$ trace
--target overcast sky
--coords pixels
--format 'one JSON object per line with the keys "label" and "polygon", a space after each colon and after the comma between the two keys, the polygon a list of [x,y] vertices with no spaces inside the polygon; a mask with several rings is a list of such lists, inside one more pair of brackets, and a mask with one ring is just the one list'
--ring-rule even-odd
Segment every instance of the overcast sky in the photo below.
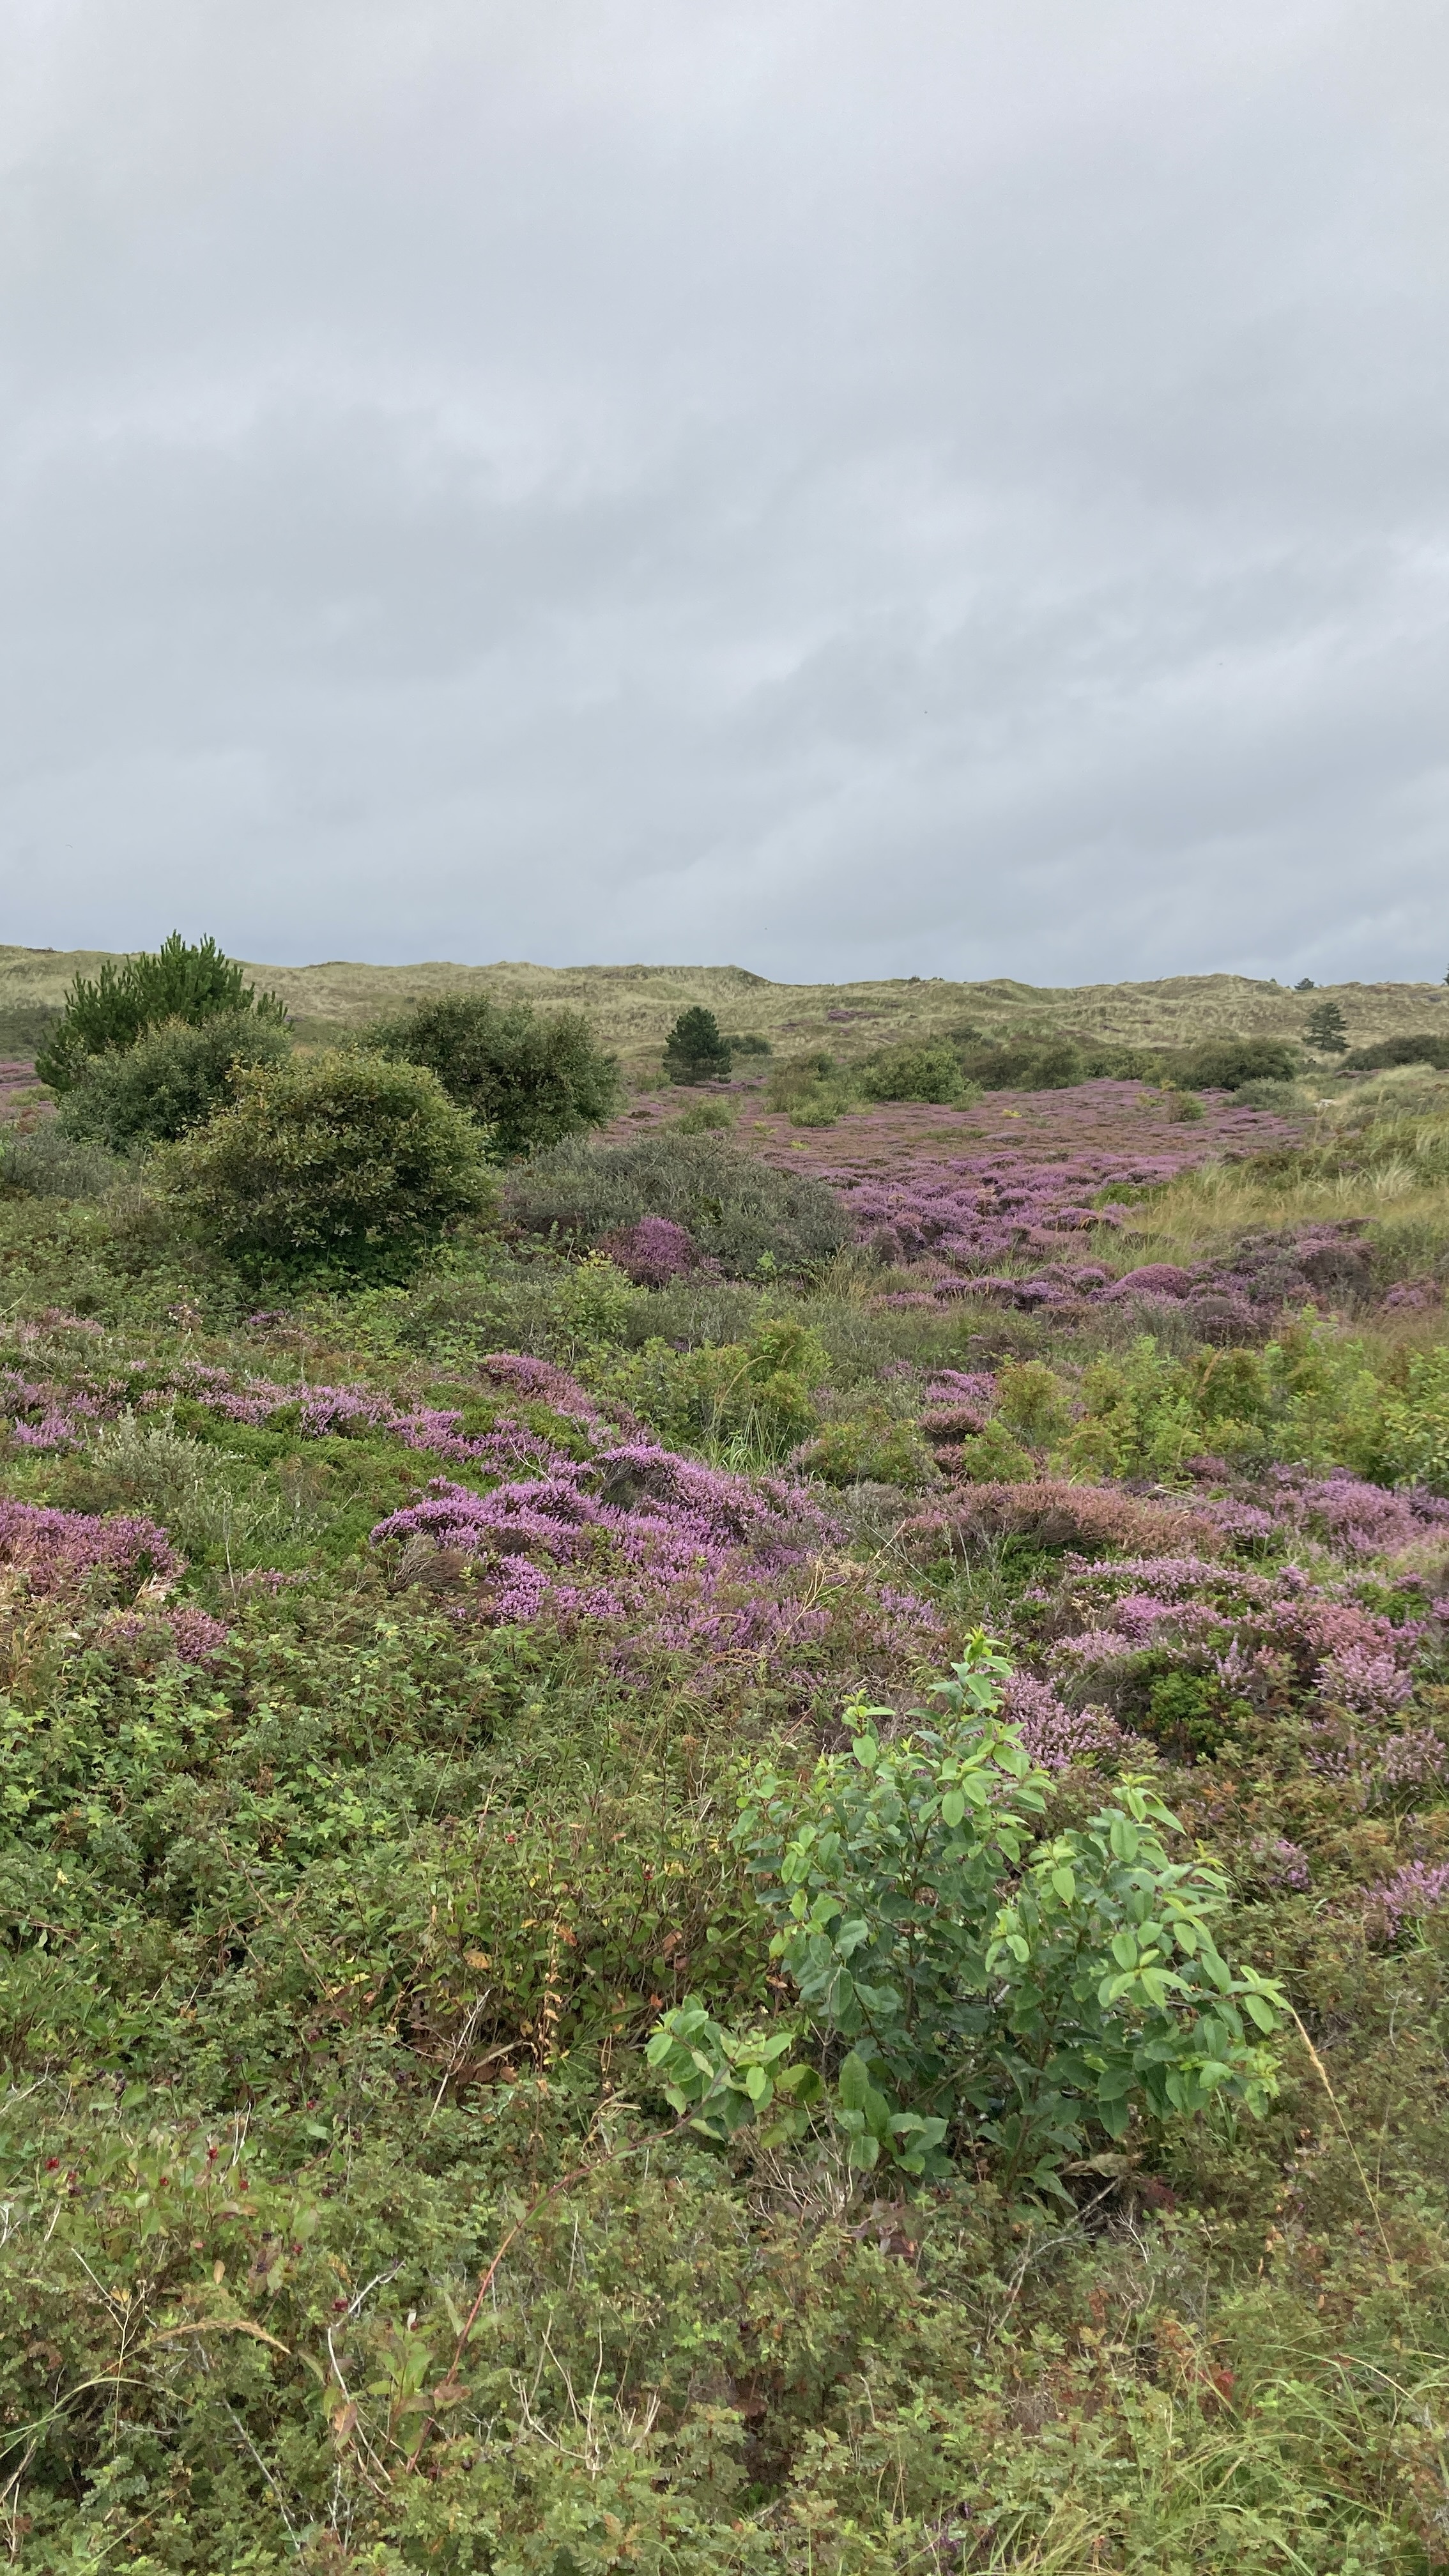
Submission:
{"label": "overcast sky", "polygon": [[940,973],[1060,982],[1230,968],[1294,978],[1443,976],[1449,942],[1449,30],[1442,0],[309,0],[9,0],[0,24],[1,939],[136,947],[179,925],[256,959],[732,961],[788,979]]}

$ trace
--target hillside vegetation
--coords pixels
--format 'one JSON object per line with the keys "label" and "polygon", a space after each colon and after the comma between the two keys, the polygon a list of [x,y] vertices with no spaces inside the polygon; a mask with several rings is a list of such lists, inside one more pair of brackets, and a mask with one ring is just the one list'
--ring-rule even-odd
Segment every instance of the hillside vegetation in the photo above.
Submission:
{"label": "hillside vegetation", "polygon": [[[1346,984],[1303,995],[1275,984],[1233,975],[1187,976],[1134,984],[1041,989],[1004,979],[979,982],[911,979],[831,985],[779,985],[740,968],[618,966],[554,969],[513,962],[470,967],[442,962],[383,968],[336,961],[297,969],[248,964],[245,972],[284,1000],[303,1038],[323,1039],[448,994],[483,990],[498,998],[585,1011],[603,1043],[620,1054],[628,1070],[657,1072],[666,1034],[682,1010],[700,1004],[713,1010],[726,1033],[756,1033],[790,1053],[826,1044],[846,1059],[895,1042],[926,1042],[969,1023],[990,1036],[1064,1031],[1097,1042],[1177,1046],[1228,1033],[1299,1040],[1312,1007],[1330,999],[1343,1007],[1354,1047],[1408,1032],[1449,1031],[1449,989],[1437,984]],[[106,960],[101,952],[53,952],[0,947],[0,1045],[31,1053],[76,974],[94,977]]]}
{"label": "hillside vegetation", "polygon": [[[1424,1062],[1232,1092],[1105,1077],[956,1095],[771,1099],[766,1074],[639,1093],[614,1120],[598,1020],[493,1013],[407,1017],[407,984],[390,984],[383,1044],[262,1043],[215,961],[127,1045],[97,1025],[55,1111],[22,1087],[0,1141],[0,2536],[21,2576],[422,2576],[1432,2576],[1449,2554],[1449,1075]],[[727,1035],[805,1006],[724,969],[649,1003],[651,1048],[699,992]]]}

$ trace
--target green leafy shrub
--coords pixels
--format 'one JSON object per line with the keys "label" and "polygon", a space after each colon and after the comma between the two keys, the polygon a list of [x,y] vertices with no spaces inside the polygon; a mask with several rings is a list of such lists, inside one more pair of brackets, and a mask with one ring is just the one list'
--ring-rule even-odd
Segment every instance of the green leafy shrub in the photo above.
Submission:
{"label": "green leafy shrub", "polygon": [[726,1033],[723,1038],[723,1043],[730,1051],[732,1057],[745,1057],[768,1058],[773,1052],[771,1041],[759,1032],[741,1033]]}
{"label": "green leafy shrub", "polygon": [[622,1093],[616,1060],[599,1047],[583,1014],[567,1010],[540,1016],[528,1002],[500,1005],[488,995],[443,996],[366,1032],[365,1044],[388,1057],[425,1066],[435,1074],[451,1100],[488,1130],[489,1152],[499,1159],[515,1159],[607,1122],[619,1105]]}
{"label": "green leafy shrub", "polygon": [[715,2135],[743,2125],[742,2093],[778,2132],[798,2133],[824,2098],[859,2170],[894,2161],[908,2173],[939,2172],[954,2138],[986,2140],[1001,2157],[1003,2188],[1061,2195],[1060,2166],[1084,2151],[1091,2128],[1120,2139],[1137,2108],[1159,2119],[1198,2112],[1218,2095],[1261,2113],[1276,2087],[1266,2045],[1284,2007],[1278,1989],[1250,1967],[1235,1970],[1218,1950],[1212,1927],[1227,1905],[1222,1875],[1194,1860],[1171,1860],[1162,1836],[1182,1829],[1145,1783],[1123,1781],[1120,1804],[1044,1842],[1037,1839],[1047,1783],[996,1711],[1009,1665],[979,1633],[949,1679],[932,1686],[943,1711],[908,1732],[880,1732],[891,1711],[856,1703],[846,1710],[849,1749],[821,1755],[808,1779],[757,1769],[734,1835],[774,1930],[770,1947],[798,1994],[821,2080],[818,2090],[772,2054],[715,2045],[697,2019],[666,2015],[649,2047],[675,2107]]}
{"label": "green leafy shrub", "polygon": [[1449,1070],[1449,1034],[1425,1033],[1418,1035],[1393,1036],[1352,1050],[1344,1055],[1343,1071],[1387,1070],[1411,1064],[1422,1063],[1440,1071]]}
{"label": "green leafy shrub", "polygon": [[1034,1445],[1047,1446],[1062,1438],[1071,1423],[1071,1405],[1064,1385],[1047,1363],[1037,1360],[1018,1362],[1004,1361],[997,1377],[996,1419]]}
{"label": "green leafy shrub", "polygon": [[866,1060],[859,1079],[867,1097],[879,1101],[916,1101],[943,1105],[960,1102],[967,1088],[959,1055],[947,1045],[916,1045],[882,1050]]}
{"label": "green leafy shrub", "polygon": [[964,1076],[987,1089],[1042,1089],[1071,1087],[1085,1078],[1083,1051],[1073,1039],[1045,1032],[1040,1036],[1000,1040],[966,1040],[959,1049],[959,1062]]}
{"label": "green leafy shrub", "polygon": [[1205,1042],[1201,1046],[1165,1051],[1161,1059],[1162,1077],[1190,1090],[1217,1089],[1239,1091],[1247,1081],[1290,1081],[1301,1066],[1297,1049],[1283,1041],[1230,1038]]}
{"label": "green leafy shrub", "polygon": [[735,1126],[736,1113],[732,1104],[721,1099],[706,1099],[694,1104],[674,1122],[676,1132],[683,1135],[693,1135],[711,1132],[727,1132]]}
{"label": "green leafy shrub", "polygon": [[581,1247],[651,1215],[666,1217],[688,1229],[700,1251],[730,1277],[756,1276],[766,1256],[780,1272],[794,1273],[830,1257],[849,1239],[850,1225],[839,1202],[827,1186],[805,1174],[779,1173],[731,1144],[708,1136],[680,1137],[678,1129],[619,1145],[596,1145],[573,1139],[510,1176],[503,1195],[506,1213],[522,1234],[552,1236]]}
{"label": "green leafy shrub", "polygon": [[844,1413],[824,1423],[797,1455],[796,1463],[802,1470],[829,1483],[844,1486],[863,1481],[880,1482],[913,1491],[931,1482],[937,1470],[917,1423],[892,1414],[881,1402],[856,1401]]}
{"label": "green leafy shrub", "polygon": [[133,1046],[88,1056],[72,1086],[63,1094],[56,1122],[65,1135],[122,1154],[179,1137],[234,1096],[237,1071],[280,1062],[290,1053],[290,1036],[280,1023],[251,1013],[231,1012],[212,1014],[196,1025],[177,1018],[149,1029]]}
{"label": "green leafy shrub", "polygon": [[721,1035],[715,1014],[706,1007],[695,1005],[681,1013],[668,1034],[664,1050],[664,1064],[667,1077],[673,1083],[692,1085],[715,1080],[728,1080],[731,1069],[730,1045]]}
{"label": "green leafy shrub", "polygon": [[458,1219],[488,1210],[493,1195],[479,1132],[427,1069],[354,1050],[338,1050],[310,1059],[242,1074],[235,1103],[168,1150],[168,1179],[178,1207],[232,1258],[270,1271],[356,1275],[407,1267]]}
{"label": "green leafy shrub", "polygon": [[829,1357],[819,1339],[800,1319],[763,1309],[743,1343],[706,1344],[681,1352],[656,1337],[609,1372],[608,1390],[644,1417],[667,1445],[699,1450],[732,1464],[763,1466],[783,1460],[818,1424],[816,1391],[829,1372]]}
{"label": "green leafy shrub", "polygon": [[39,1077],[60,1093],[73,1087],[89,1057],[132,1046],[149,1030],[173,1019],[197,1026],[213,1017],[242,1015],[279,1027],[286,1026],[286,1008],[276,996],[260,992],[246,981],[244,967],[226,958],[210,937],[193,946],[174,932],[156,953],[140,953],[117,966],[106,959],[94,981],[78,975],[68,992],[62,1015],[36,1058]]}

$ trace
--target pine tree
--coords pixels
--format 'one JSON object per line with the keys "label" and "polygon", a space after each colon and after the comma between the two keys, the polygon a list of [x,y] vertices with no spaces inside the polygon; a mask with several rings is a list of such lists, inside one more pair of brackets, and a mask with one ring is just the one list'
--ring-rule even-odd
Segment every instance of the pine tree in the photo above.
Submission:
{"label": "pine tree", "polygon": [[1331,999],[1315,1006],[1308,1016],[1305,1028],[1305,1038],[1308,1045],[1321,1052],[1343,1053],[1347,1046],[1346,1021],[1341,1007]]}
{"label": "pine tree", "polygon": [[729,1044],[722,1036],[714,1013],[703,1006],[693,1006],[680,1015],[667,1037],[664,1053],[665,1070],[671,1083],[694,1084],[730,1078],[732,1059]]}

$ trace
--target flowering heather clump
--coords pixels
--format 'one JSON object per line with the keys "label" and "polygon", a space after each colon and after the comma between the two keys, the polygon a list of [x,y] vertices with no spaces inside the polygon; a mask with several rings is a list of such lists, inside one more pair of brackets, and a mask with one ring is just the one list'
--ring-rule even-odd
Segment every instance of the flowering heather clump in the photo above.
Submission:
{"label": "flowering heather clump", "polygon": [[133,1588],[148,1577],[171,1582],[184,1570],[183,1561],[172,1548],[164,1530],[146,1518],[120,1516],[103,1518],[0,1498],[0,1564],[14,1568],[32,1595],[61,1594],[74,1588],[99,1569]]}
{"label": "flowering heather clump", "polygon": [[127,1649],[143,1664],[170,1656],[185,1664],[203,1666],[212,1663],[229,1642],[230,1632],[226,1624],[191,1604],[170,1610],[131,1611],[108,1618],[99,1634],[102,1645]]}
{"label": "flowering heather clump", "polygon": [[95,1398],[82,1393],[66,1393],[50,1382],[32,1383],[10,1367],[0,1370],[0,1419],[8,1422],[10,1438],[17,1447],[51,1450],[79,1443],[103,1410]]}
{"label": "flowering heather clump", "polygon": [[659,1289],[697,1270],[701,1264],[700,1250],[686,1228],[662,1216],[646,1216],[631,1226],[600,1237],[595,1248],[612,1260],[636,1286]]}
{"label": "flowering heather clump", "polygon": [[[487,1618],[511,1624],[546,1619],[566,1632],[602,1631],[610,1664],[623,1672],[658,1652],[683,1651],[701,1670],[741,1660],[795,1679],[832,1630],[836,1599],[861,1592],[863,1570],[841,1563],[838,1584],[805,1583],[798,1599],[791,1586],[840,1532],[808,1495],[779,1481],[750,1480],[712,1469],[643,1442],[600,1452],[583,1463],[554,1454],[543,1477],[479,1493],[439,1480],[426,1500],[388,1517],[373,1529],[374,1541],[428,1542],[475,1562],[483,1579],[474,1597]],[[875,1591],[866,1609],[877,1653],[919,1656],[940,1630],[934,1612],[907,1593]]]}
{"label": "flowering heather clump", "polygon": [[1250,1845],[1250,1855],[1257,1874],[1268,1886],[1282,1888],[1294,1892],[1305,1892],[1312,1883],[1308,1857],[1296,1843],[1284,1836],[1257,1836]]}
{"label": "flowering heather clump", "polygon": [[1301,1528],[1343,1554],[1364,1556],[1401,1550],[1449,1523],[1449,1501],[1418,1491],[1392,1492],[1341,1468],[1319,1477],[1288,1467],[1273,1470],[1271,1511],[1279,1525]]}
{"label": "flowering heather clump", "polygon": [[1447,1749],[1431,1728],[1409,1728],[1388,1738],[1379,1749],[1375,1778],[1375,1786],[1388,1797],[1403,1789],[1416,1790],[1441,1781],[1449,1764]]}
{"label": "flowering heather clump", "polygon": [[1449,1899],[1449,1864],[1412,1863],[1397,1872],[1393,1877],[1368,1891],[1363,1900],[1366,1924],[1381,1938],[1396,1939],[1405,1924],[1433,1913]]}
{"label": "flowering heather clump", "polygon": [[1361,1715],[1385,1717],[1393,1714],[1412,1694],[1412,1677],[1398,1666],[1392,1654],[1361,1645],[1349,1647],[1326,1658],[1318,1669],[1317,1685],[1323,1699]]}
{"label": "flowering heather clump", "polygon": [[1019,1670],[1003,1685],[1002,1704],[1004,1714],[1019,1727],[1026,1751],[1041,1769],[1058,1774],[1074,1762],[1126,1751],[1128,1740],[1107,1712],[1097,1708],[1069,1709],[1046,1682]]}

